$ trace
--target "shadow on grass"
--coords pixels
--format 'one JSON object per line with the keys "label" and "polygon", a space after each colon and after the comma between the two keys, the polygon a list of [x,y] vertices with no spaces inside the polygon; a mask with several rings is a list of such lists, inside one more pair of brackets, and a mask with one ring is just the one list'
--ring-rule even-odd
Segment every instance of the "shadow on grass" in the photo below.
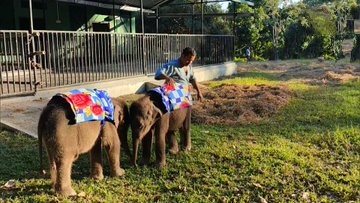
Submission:
{"label": "shadow on grass", "polygon": [[18,198],[22,199],[29,196],[40,195],[54,195],[54,193],[51,189],[51,185],[49,181],[48,183],[43,180],[37,180],[33,179],[31,180],[27,180],[21,181],[21,184],[16,184],[16,186],[11,188],[2,187],[0,188],[1,194],[1,198],[5,199],[4,200],[12,198]]}

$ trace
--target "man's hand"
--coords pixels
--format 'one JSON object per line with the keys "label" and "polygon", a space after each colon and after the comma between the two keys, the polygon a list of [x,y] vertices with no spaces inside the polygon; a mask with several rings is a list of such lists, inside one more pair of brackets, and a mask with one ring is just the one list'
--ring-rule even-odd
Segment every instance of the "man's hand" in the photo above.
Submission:
{"label": "man's hand", "polygon": [[174,82],[173,78],[166,76],[165,83],[165,84],[175,87],[175,80]]}
{"label": "man's hand", "polygon": [[203,96],[201,92],[198,92],[197,97],[197,98],[201,103],[204,99]]}

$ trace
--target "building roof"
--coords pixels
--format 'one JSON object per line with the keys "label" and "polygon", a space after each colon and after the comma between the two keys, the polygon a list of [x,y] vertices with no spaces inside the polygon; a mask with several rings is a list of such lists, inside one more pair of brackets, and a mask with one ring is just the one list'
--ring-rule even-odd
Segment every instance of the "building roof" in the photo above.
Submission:
{"label": "building roof", "polygon": [[[97,2],[95,3],[113,4],[122,6],[126,6],[140,8],[141,6],[141,0],[86,0],[88,1]],[[142,0],[143,2],[143,8],[146,9],[155,9],[160,6],[166,3],[173,1],[174,0]]]}
{"label": "building roof", "polygon": [[[139,11],[141,7],[141,2],[143,3],[142,7],[144,10],[144,12],[153,13],[155,9],[156,9],[166,4],[173,2],[175,0],[56,0],[58,1],[70,3],[81,4],[89,5],[98,7],[114,9],[118,9],[130,11]],[[245,0],[204,0],[203,3],[211,2],[215,2],[230,1],[237,3],[244,3],[253,6],[254,4],[253,2]]]}

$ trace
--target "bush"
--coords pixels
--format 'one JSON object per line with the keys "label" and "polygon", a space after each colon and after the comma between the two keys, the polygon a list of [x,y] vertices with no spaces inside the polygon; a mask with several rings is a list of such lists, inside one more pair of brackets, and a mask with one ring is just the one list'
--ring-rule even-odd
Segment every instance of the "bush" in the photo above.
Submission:
{"label": "bush", "polygon": [[355,35],[354,46],[351,52],[351,62],[358,60],[360,60],[360,34],[357,34]]}
{"label": "bush", "polygon": [[234,60],[234,62],[245,63],[247,62],[247,59],[242,57],[235,57]]}

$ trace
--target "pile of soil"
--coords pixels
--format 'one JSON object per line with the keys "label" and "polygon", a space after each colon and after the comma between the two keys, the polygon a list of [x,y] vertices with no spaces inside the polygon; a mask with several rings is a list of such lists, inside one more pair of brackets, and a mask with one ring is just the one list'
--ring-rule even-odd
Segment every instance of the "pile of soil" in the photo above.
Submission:
{"label": "pile of soil", "polygon": [[279,86],[275,87],[263,85],[247,86],[225,84],[212,89],[204,87],[201,88],[204,98],[203,102],[195,102],[192,113],[192,122],[200,124],[217,124],[229,126],[243,124],[256,123],[276,113],[282,106],[286,105],[291,95],[291,93],[286,86]]}

